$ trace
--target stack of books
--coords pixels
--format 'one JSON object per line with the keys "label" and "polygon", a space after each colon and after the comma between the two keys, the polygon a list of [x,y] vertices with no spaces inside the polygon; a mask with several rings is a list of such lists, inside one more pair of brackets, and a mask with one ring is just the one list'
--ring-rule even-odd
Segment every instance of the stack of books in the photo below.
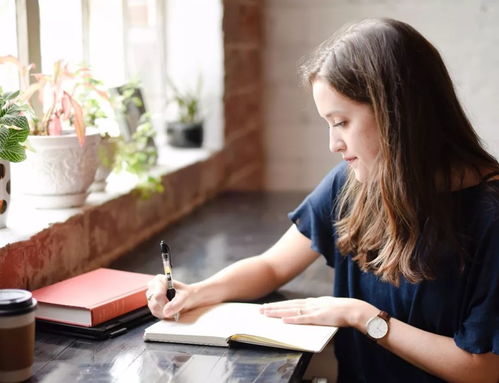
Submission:
{"label": "stack of books", "polygon": [[148,308],[145,292],[147,288],[147,283],[152,279],[153,275],[104,268],[100,268],[33,291],[33,296],[38,302],[38,308],[35,313],[38,329],[68,335],[99,339],[109,338],[125,333],[128,329],[152,318]]}

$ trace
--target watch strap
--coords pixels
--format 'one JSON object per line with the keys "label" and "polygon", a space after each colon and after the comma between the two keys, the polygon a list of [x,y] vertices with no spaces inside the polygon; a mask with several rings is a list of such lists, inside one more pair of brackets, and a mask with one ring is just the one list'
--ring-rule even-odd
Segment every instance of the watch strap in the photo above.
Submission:
{"label": "watch strap", "polygon": [[384,320],[388,323],[391,317],[388,313],[384,311],[380,311],[377,316],[378,316]]}

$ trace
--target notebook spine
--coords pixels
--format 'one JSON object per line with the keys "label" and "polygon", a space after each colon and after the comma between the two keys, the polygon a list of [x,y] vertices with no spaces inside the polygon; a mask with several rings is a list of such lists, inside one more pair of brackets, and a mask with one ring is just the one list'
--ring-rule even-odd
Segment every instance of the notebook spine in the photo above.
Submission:
{"label": "notebook spine", "polygon": [[92,322],[92,327],[132,311],[138,308],[145,306],[147,302],[145,295],[145,290],[140,290],[130,295],[118,298],[118,299],[107,302],[100,306],[94,308],[91,312]]}

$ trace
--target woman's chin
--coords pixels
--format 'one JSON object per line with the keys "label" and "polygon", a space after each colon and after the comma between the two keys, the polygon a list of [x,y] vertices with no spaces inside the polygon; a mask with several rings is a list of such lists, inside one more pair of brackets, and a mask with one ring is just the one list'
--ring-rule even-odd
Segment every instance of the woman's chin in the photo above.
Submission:
{"label": "woman's chin", "polygon": [[360,183],[364,183],[366,180],[366,173],[361,170],[357,168],[353,168],[353,170],[355,177]]}

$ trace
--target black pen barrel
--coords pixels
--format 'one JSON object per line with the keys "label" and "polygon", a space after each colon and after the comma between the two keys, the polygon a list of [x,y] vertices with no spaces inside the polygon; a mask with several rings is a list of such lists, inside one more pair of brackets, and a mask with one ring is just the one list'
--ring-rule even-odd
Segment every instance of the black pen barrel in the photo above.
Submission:
{"label": "black pen barrel", "polygon": [[167,289],[166,295],[169,301],[170,301],[175,297],[176,291],[175,289]]}

